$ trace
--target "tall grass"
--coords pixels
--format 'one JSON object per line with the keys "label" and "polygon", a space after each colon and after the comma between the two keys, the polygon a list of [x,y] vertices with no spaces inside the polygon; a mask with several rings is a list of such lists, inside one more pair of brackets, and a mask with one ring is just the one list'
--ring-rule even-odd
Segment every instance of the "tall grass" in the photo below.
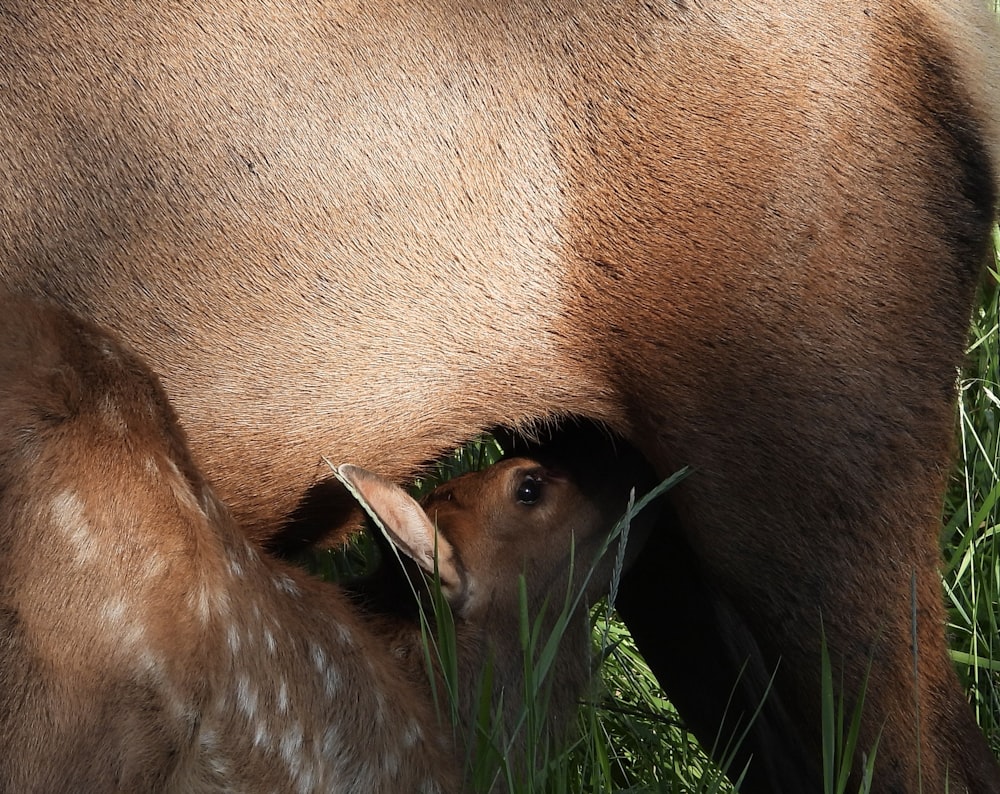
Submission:
{"label": "tall grass", "polygon": [[[948,607],[952,656],[981,725],[1000,756],[1000,539],[1000,336],[1000,273],[995,255],[973,317],[968,362],[958,381],[960,397],[957,414],[959,458],[945,502],[942,541],[944,556],[943,576]],[[1000,248],[1000,234],[994,233],[995,251]]]}

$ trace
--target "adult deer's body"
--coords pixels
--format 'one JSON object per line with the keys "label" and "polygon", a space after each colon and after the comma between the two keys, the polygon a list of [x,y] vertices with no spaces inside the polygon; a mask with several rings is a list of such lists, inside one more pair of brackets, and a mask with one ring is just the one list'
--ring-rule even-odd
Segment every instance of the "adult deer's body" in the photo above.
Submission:
{"label": "adult deer's body", "polygon": [[[817,787],[820,621],[852,687],[873,659],[862,744],[880,737],[876,791],[917,790],[918,765],[924,790],[950,789],[998,792],[997,772],[950,671],[943,638],[935,533],[951,433],[953,382],[994,208],[998,151],[996,39],[976,1],[889,0],[872,3],[422,3],[221,4],[211,9],[140,3],[10,4],[0,18],[0,279],[19,289],[45,293],[122,333],[159,371],[203,465],[241,521],[265,538],[294,510],[330,505],[321,454],[405,478],[425,459],[489,426],[576,414],[604,422],[636,443],[662,475],[688,463],[698,470],[671,499],[674,512],[635,575],[625,614],[658,676],[702,738],[713,740],[744,659],[753,658],[729,715],[754,711],[776,666],[775,684],[744,750],[754,758],[746,790],[801,792]],[[912,614],[920,616],[917,687],[910,639]],[[674,577],[661,570],[683,557]]]}
{"label": "adult deer's body", "polygon": [[[0,297],[0,620],[0,792],[166,791],[457,792],[463,741],[476,745],[477,677],[488,659],[493,664],[496,692],[516,715],[523,691],[517,579],[525,572],[530,606],[582,591],[585,574],[627,503],[630,481],[649,477],[634,456],[593,461],[578,475],[564,474],[532,460],[512,459],[452,482],[427,500],[435,524],[403,490],[363,470],[350,467],[349,476],[403,549],[431,573],[436,552],[444,594],[455,607],[462,731],[440,723],[425,674],[420,625],[399,619],[368,622],[340,591],[254,550],[193,464],[177,421],[155,379],[133,353],[87,322]],[[569,621],[572,642],[553,663],[553,721],[568,716],[589,676],[586,600]],[[615,556],[613,544],[585,586],[590,602],[607,591]],[[577,565],[569,565],[575,540]]]}

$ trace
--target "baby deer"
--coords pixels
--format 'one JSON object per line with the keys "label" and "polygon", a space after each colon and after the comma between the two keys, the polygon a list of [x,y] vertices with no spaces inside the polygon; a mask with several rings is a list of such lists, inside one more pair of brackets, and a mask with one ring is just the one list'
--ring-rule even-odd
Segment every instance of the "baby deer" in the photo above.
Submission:
{"label": "baby deer", "polygon": [[[90,323],[11,296],[0,303],[0,668],[0,792],[139,791],[450,792],[463,787],[453,739],[434,713],[426,676],[397,652],[413,645],[413,631],[398,626],[389,634],[367,622],[343,591],[256,550],[201,475],[156,377],[132,351]],[[498,686],[511,698],[509,656],[519,659],[515,578],[525,571],[531,602],[541,600],[554,582],[565,578],[572,543],[582,563],[626,505],[628,473],[618,471],[593,492],[532,461],[508,461],[442,487],[426,504],[442,533],[404,492],[359,468],[341,469],[377,510],[403,549],[430,570],[435,547],[443,589],[454,605],[465,664],[491,655]],[[586,670],[582,653],[564,661],[573,699]],[[608,580],[603,562],[587,593],[594,595]]]}
{"label": "baby deer", "polygon": [[[526,664],[537,666],[542,645],[557,633],[559,645],[537,694],[549,731],[561,731],[592,674],[588,607],[608,591],[616,565],[627,569],[648,530],[652,510],[645,511],[630,522],[630,538],[624,556],[616,555],[617,543],[608,544],[609,531],[625,509],[632,484],[649,485],[650,474],[631,451],[618,452],[603,442],[596,445],[616,465],[598,468],[585,456],[551,462],[546,455],[505,459],[483,471],[462,475],[438,487],[420,505],[400,488],[378,476],[352,465],[339,466],[338,474],[382,525],[387,538],[428,574],[436,573],[455,620],[455,693],[460,735],[459,748],[469,753],[486,744],[517,776],[526,750],[523,731]],[[423,668],[424,637],[416,620],[396,619],[382,628],[393,654],[416,671]],[[525,611],[541,639],[526,661],[521,637]],[[482,725],[480,716],[485,693],[500,724]],[[521,609],[521,576],[527,609]]]}

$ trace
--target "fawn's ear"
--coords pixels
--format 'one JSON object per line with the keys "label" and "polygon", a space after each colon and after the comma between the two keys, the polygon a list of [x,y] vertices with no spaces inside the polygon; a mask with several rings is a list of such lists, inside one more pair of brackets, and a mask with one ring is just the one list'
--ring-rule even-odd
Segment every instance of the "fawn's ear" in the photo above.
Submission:
{"label": "fawn's ear", "polygon": [[436,530],[422,507],[403,489],[378,475],[351,464],[342,464],[334,470],[338,478],[358,500],[393,545],[412,559],[429,574],[433,575],[435,568],[435,551],[437,555],[437,569],[445,596],[452,597],[460,592],[462,584],[451,544]]}

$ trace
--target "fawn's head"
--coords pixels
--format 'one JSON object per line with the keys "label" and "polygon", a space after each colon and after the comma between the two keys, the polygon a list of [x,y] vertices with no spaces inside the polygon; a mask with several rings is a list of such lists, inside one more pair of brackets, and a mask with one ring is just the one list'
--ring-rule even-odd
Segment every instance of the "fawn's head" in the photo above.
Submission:
{"label": "fawn's head", "polygon": [[[594,570],[587,585],[587,601],[593,601],[607,589],[618,544],[613,542],[598,563],[594,564],[612,529],[626,510],[631,487],[645,485],[646,470],[615,471],[614,475],[584,483],[569,470],[520,456],[504,460],[484,470],[459,476],[436,489],[420,504],[399,487],[359,467],[344,464],[338,470],[384,524],[391,541],[428,573],[439,572],[442,590],[460,617],[468,619],[483,615],[492,604],[516,604],[519,575],[524,574],[530,599],[564,592],[571,570],[574,585],[581,583],[593,564]],[[645,533],[648,520],[631,533],[625,565],[629,564]]]}

